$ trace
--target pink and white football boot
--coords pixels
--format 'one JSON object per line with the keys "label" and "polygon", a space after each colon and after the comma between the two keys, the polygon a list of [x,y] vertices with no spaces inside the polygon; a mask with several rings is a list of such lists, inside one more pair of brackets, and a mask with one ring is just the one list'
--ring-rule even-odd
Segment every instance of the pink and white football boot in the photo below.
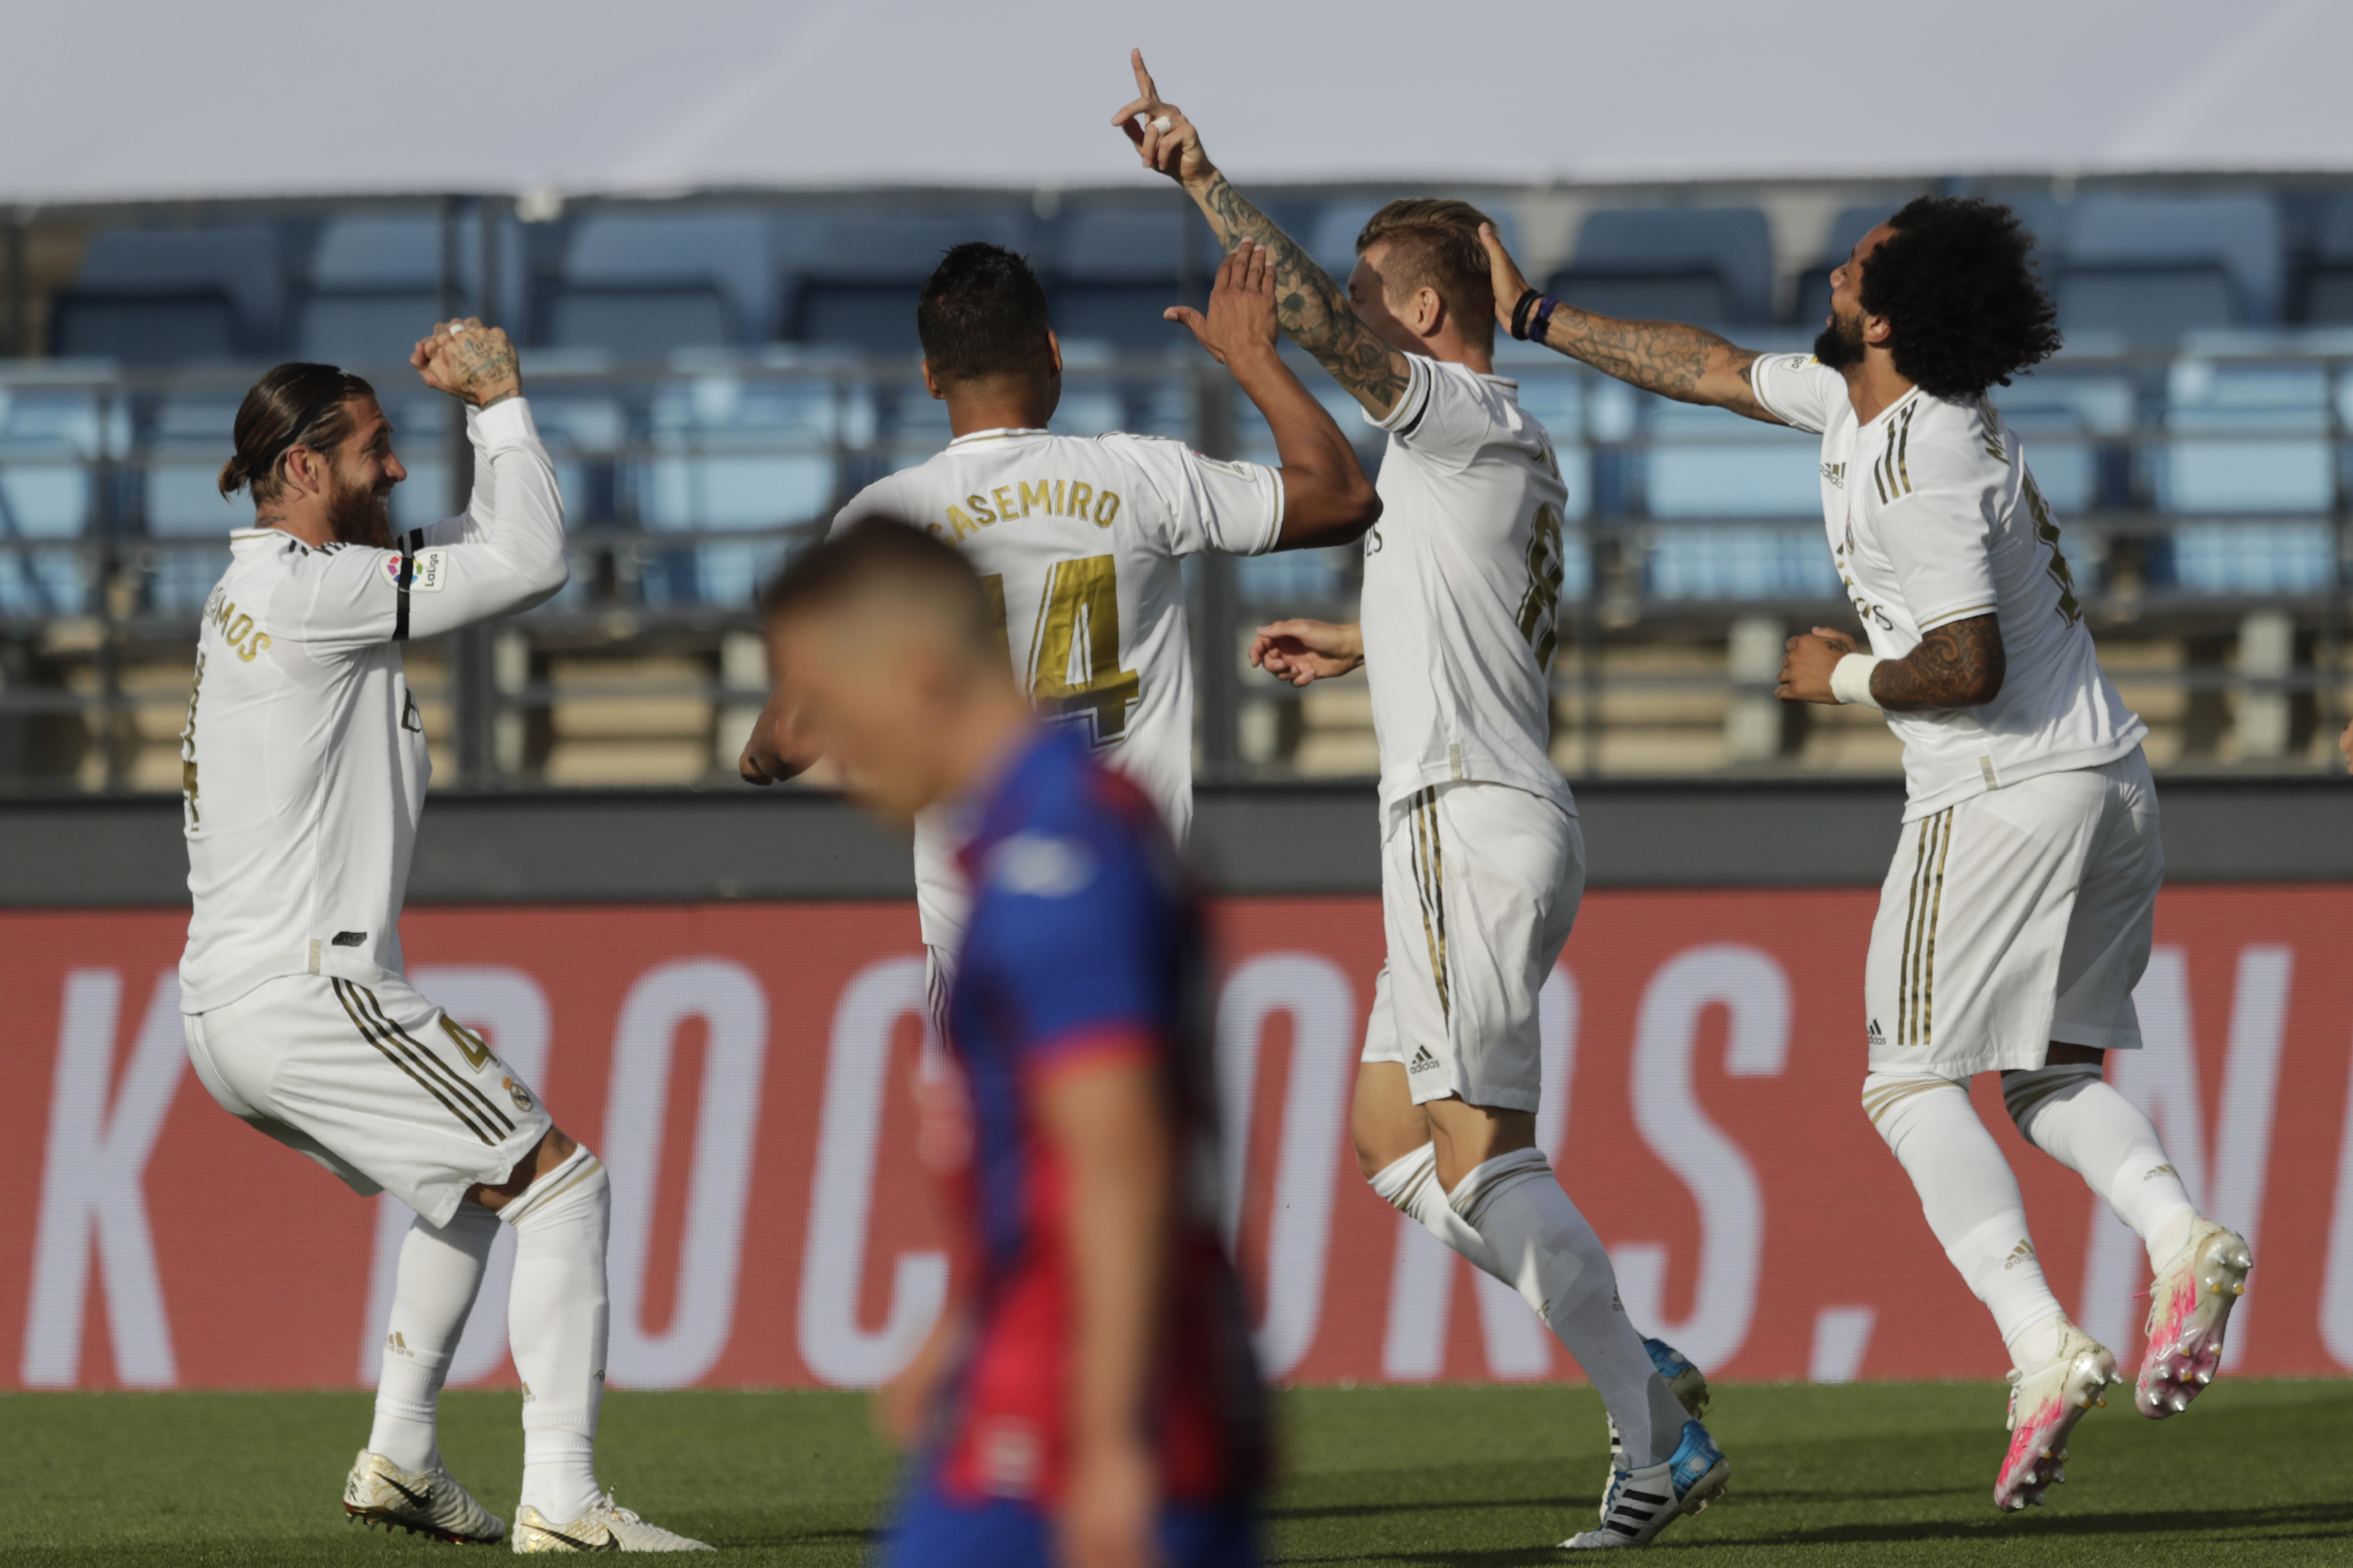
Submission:
{"label": "pink and white football boot", "polygon": [[2135,1405],[2145,1417],[2160,1420],[2181,1411],[2212,1381],[2222,1353],[2226,1325],[2253,1265],[2250,1250],[2242,1237],[2216,1223],[2201,1218],[2195,1224],[2186,1243],[2152,1283],[2147,1348],[2135,1387]]}
{"label": "pink and white football boot", "polygon": [[2044,1490],[2054,1481],[2063,1482],[2067,1438],[2076,1422],[2094,1405],[2105,1406],[2104,1387],[2119,1379],[2113,1353],[2061,1315],[2032,1331],[2051,1334],[2053,1354],[2036,1367],[2011,1371],[2009,1424],[2012,1436],[1992,1493],[1997,1508],[2015,1511],[2042,1502]]}

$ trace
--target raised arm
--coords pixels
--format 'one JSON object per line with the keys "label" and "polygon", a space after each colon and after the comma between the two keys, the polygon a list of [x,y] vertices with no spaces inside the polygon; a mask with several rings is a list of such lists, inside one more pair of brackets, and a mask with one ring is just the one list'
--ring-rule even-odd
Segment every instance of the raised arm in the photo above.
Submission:
{"label": "raised arm", "polygon": [[1533,290],[1491,226],[1482,225],[1480,237],[1488,252],[1497,316],[1503,327],[1634,385],[1682,402],[1723,407],[1764,423],[1785,424],[1758,402],[1750,381],[1750,369],[1760,353],[1738,347],[1714,332],[1679,322],[1620,321],[1557,303],[1538,321],[1536,302],[1521,303]]}
{"label": "raised arm", "polygon": [[1181,110],[1161,98],[1137,50],[1131,55],[1139,95],[1113,118],[1137,149],[1144,164],[1176,181],[1198,205],[1227,251],[1247,237],[1267,251],[1273,264],[1278,322],[1283,333],[1317,360],[1335,380],[1377,418],[1393,410],[1407,384],[1406,357],[1377,336],[1356,313],[1347,293],[1275,224],[1240,194],[1208,159],[1196,129]]}
{"label": "raised arm", "polygon": [[1188,327],[1208,353],[1228,369],[1270,426],[1282,465],[1283,507],[1278,550],[1347,543],[1360,538],[1379,516],[1382,503],[1339,426],[1282,361],[1278,351],[1274,273],[1271,252],[1245,237],[1220,264],[1206,315],[1184,307],[1171,307],[1165,315]]}

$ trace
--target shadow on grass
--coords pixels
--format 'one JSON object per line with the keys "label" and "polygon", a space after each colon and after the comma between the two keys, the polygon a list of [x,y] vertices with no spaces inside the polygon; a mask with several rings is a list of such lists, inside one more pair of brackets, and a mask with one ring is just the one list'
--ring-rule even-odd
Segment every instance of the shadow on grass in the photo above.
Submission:
{"label": "shadow on grass", "polygon": [[[1267,1510],[1266,1517],[1274,1522],[1378,1517],[1383,1515],[1496,1510],[1555,1510],[1591,1511],[1599,1499],[1586,1496],[1522,1497],[1478,1499],[1448,1499],[1342,1504],[1279,1505]],[[1969,1487],[1858,1490],[1844,1489],[1743,1489],[1729,1495],[1726,1500],[1733,1503],[1838,1502],[1849,1503],[1977,1495],[1981,1489]]]}

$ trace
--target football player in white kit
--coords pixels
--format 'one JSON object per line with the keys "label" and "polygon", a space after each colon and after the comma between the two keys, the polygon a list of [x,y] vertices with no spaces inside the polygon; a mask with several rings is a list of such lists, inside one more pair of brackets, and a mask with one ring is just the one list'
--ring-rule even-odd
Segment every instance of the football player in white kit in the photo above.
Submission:
{"label": "football player in white kit", "polygon": [[1914,1181],[1936,1239],[1993,1315],[2013,1359],[2010,1439],[1993,1492],[2000,1508],[2027,1507],[2059,1476],[2069,1431],[2116,1373],[2113,1355],[2068,1321],[2036,1261],[2016,1181],[1966,1093],[1972,1074],[1999,1070],[2009,1111],[2027,1139],[2077,1172],[2143,1239],[2156,1277],[2136,1406],[2152,1419],[2177,1414],[2211,1381],[2251,1260],[2243,1239],[2198,1214],[2147,1117],[2102,1079],[2104,1051],[2142,1045],[2132,994],[2148,957],[2162,861],[2155,794],[2141,746],[2147,730],[2101,672],[2054,523],[2012,432],[1987,395],[2057,348],[2052,310],[2028,264],[2031,241],[2008,209],[1969,198],[1921,197],[1871,231],[1832,276],[1832,310],[1812,354],[1757,354],[1692,326],[1603,319],[1537,296],[1488,234],[1499,312],[1522,333],[1648,390],[1822,435],[1821,490],[1831,553],[1873,651],[1822,627],[1790,639],[1778,692],[1787,700],[1879,707],[1905,744],[1906,831],[1884,885],[1865,966],[1866,1111]]}
{"label": "football player in white kit", "polygon": [[[505,332],[470,320],[440,324],[412,356],[426,383],[463,401],[476,470],[466,513],[396,537],[386,503],[404,476],[386,418],[366,382],[324,364],[282,364],[263,377],[240,405],[222,492],[251,491],[257,520],[231,535],[232,562],[206,605],[183,748],[185,816],[194,911],[181,968],[182,1008],[194,1069],[221,1107],[327,1168],[362,1195],[391,1191],[417,1215],[401,1249],[372,1433],[348,1477],[343,1502],[348,1517],[455,1542],[511,1542],[515,1552],[709,1550],[620,1509],[596,1484],[592,1456],[607,1348],[609,1182],[596,1157],[560,1131],[534,1094],[484,1042],[406,982],[397,924],[430,766],[423,724],[404,673],[404,644],[536,605],[566,582],[562,506]],[[508,1330],[523,1391],[524,1479],[513,1532],[473,1500],[442,1465],[437,1443],[437,1399],[502,1222],[517,1236]]]}
{"label": "football player in white kit", "polygon": [[1537,999],[1567,936],[1581,894],[1585,859],[1572,796],[1549,755],[1549,668],[1562,570],[1563,485],[1548,434],[1517,405],[1515,383],[1493,375],[1493,319],[1477,211],[1458,201],[1398,201],[1376,215],[1358,239],[1358,261],[1345,292],[1214,168],[1187,117],[1160,97],[1138,54],[1132,61],[1140,95],[1113,116],[1149,166],[1180,182],[1229,246],[1251,239],[1272,254],[1282,330],[1353,395],[1388,439],[1378,484],[1385,511],[1365,543],[1361,627],[1288,621],[1260,636],[1252,658],[1299,684],[1365,665],[1379,753],[1386,962],[1376,988],[1351,1122],[1361,1166],[1376,1191],[1476,1265],[1513,1287],[1573,1355],[1600,1393],[1622,1447],[1602,1500],[1600,1526],[1564,1543],[1576,1548],[1641,1544],[1723,1491],[1729,1467],[1672,1381],[1698,1404],[1704,1384],[1689,1364],[1630,1325],[1600,1240],[1557,1182],[1535,1136],[1540,1088]]}
{"label": "football player in white kit", "polygon": [[[953,439],[936,457],[871,484],[837,514],[835,533],[873,515],[915,520],[965,554],[997,607],[1008,661],[1031,700],[1087,734],[1103,760],[1142,785],[1182,844],[1192,818],[1193,675],[1181,559],[1207,549],[1244,554],[1355,542],[1379,513],[1379,500],[1338,426],[1278,356],[1272,274],[1264,252],[1241,243],[1220,264],[1207,312],[1169,309],[1228,369],[1270,425],[1282,467],[1210,459],[1173,440],[1135,435],[1060,436],[1046,428],[1061,395],[1061,360],[1043,290],[1024,258],[991,244],[955,246],[924,286],[916,309],[927,388],[947,404]],[[964,937],[967,895],[954,854],[964,836],[954,807],[933,807],[916,819],[916,897],[936,1016]],[[777,698],[746,747],[741,773],[756,784],[792,773],[791,742],[778,728]]]}

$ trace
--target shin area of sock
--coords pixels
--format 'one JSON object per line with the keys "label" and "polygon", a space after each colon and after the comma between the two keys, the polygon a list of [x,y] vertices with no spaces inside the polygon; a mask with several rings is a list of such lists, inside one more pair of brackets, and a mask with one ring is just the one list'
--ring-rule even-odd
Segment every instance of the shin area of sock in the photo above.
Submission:
{"label": "shin area of sock", "polygon": [[438,1400],[448,1366],[477,1296],[498,1226],[494,1215],[479,1205],[462,1202],[447,1226],[434,1226],[418,1215],[404,1237],[396,1266],[394,1296],[382,1350],[382,1365],[368,1447],[407,1471],[422,1471],[438,1464]]}
{"label": "shin area of sock", "polygon": [[543,1177],[511,1205],[518,1243],[509,1311],[510,1342],[524,1396],[525,1475],[522,1500],[553,1521],[581,1518],[599,1496],[594,1472],[594,1443],[604,1385],[609,1313],[606,1265],[611,1200],[609,1178],[586,1149]]}

